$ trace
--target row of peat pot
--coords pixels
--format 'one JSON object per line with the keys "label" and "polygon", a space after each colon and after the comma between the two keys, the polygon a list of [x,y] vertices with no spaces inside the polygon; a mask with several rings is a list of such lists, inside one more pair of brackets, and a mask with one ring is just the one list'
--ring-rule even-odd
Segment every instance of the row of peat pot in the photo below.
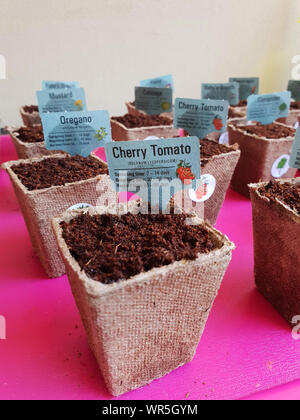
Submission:
{"label": "row of peat pot", "polygon": [[[231,183],[232,188],[245,196],[249,197],[249,193],[248,184],[263,181],[267,181],[274,178],[291,178],[295,176],[296,170],[288,167],[288,157],[291,151],[295,133],[293,126],[296,121],[300,122],[300,113],[298,109],[297,111],[290,111],[289,117],[279,120],[271,125],[273,129],[280,126],[282,130],[289,130],[290,134],[276,138],[254,132],[249,132],[248,127],[252,125],[243,118],[233,118],[228,120],[228,139],[229,145],[233,146],[237,145],[241,154],[237,164],[231,163],[226,172],[225,176],[232,178]],[[145,127],[128,128],[115,117],[111,118],[112,137],[114,141],[138,140],[153,136],[164,138],[174,137],[178,136],[178,129],[174,128],[172,119],[170,115],[163,115],[168,120],[170,124]],[[24,159],[28,158],[54,154],[58,151],[51,151],[46,149],[44,142],[26,142],[22,141],[16,130],[10,129],[9,131],[17,152],[19,158]],[[127,103],[128,112],[136,118],[142,118],[144,113],[135,109],[133,103]],[[30,117],[35,118],[39,115],[37,110],[26,114],[22,106],[21,112],[24,122]],[[285,159],[286,163],[280,171],[276,170],[276,166],[281,158]],[[208,138],[218,141],[220,136],[218,133],[211,133]],[[39,125],[31,125],[32,129],[40,130]],[[237,108],[233,108],[237,116]],[[203,167],[203,174],[207,173]],[[216,222],[209,218],[212,223]]]}
{"label": "row of peat pot", "polygon": [[[117,214],[120,218],[124,214],[137,212],[139,203],[135,201],[116,205],[108,205],[117,201],[116,193],[112,190],[108,173],[104,173],[91,178],[36,190],[28,190],[12,168],[25,163],[29,165],[49,159],[67,159],[65,154],[33,157],[29,159],[5,163],[3,167],[7,170],[19,202],[34,249],[49,277],[55,277],[67,273],[71,288],[85,328],[90,346],[98,362],[109,392],[118,395],[141,386],[192,360],[214,301],[231,258],[234,245],[227,237],[213,227],[231,181],[233,188],[245,195],[249,195],[249,182],[252,204],[255,260],[254,271],[256,285],[263,294],[290,323],[293,317],[300,314],[299,259],[299,214],[279,200],[272,201],[259,192],[271,178],[272,163],[282,155],[289,154],[293,138],[271,140],[245,133],[234,120],[228,127],[230,145],[228,151],[211,157],[202,165],[202,174],[213,174],[216,180],[216,190],[210,199],[191,207],[196,212],[192,223],[207,231],[216,248],[206,253],[199,253],[194,260],[182,260],[137,274],[128,279],[108,284],[104,284],[89,277],[71,253],[63,236],[61,222],[69,223],[83,212],[91,216],[98,214]],[[65,211],[76,203],[90,203],[91,209]],[[284,185],[300,185],[300,178],[279,181]],[[282,177],[293,177],[296,171],[289,169]],[[100,200],[105,206],[97,206]]]}

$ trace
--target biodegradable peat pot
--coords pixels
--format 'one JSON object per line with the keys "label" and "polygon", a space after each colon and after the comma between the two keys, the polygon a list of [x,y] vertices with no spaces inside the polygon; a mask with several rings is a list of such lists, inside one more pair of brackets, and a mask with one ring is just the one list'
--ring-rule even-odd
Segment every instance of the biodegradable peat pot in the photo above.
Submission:
{"label": "biodegradable peat pot", "polygon": [[[11,138],[17,153],[19,159],[25,159],[29,158],[46,156],[55,154],[60,153],[64,153],[52,150],[48,150],[45,145],[45,141],[31,142],[25,142],[21,140],[18,133],[18,129],[10,128],[6,128]],[[40,125],[31,125],[30,129],[40,128]],[[21,129],[28,129],[28,127],[21,127]]]}
{"label": "biodegradable peat pot", "polygon": [[[18,166],[22,164],[31,164],[35,162],[41,162],[49,158],[66,159],[69,157],[60,153],[56,155],[39,158],[6,162],[1,166],[8,172],[16,194],[32,243],[33,247],[49,277],[57,277],[65,273],[65,268],[59,253],[54,235],[51,226],[51,219],[59,215],[73,205],[80,203],[86,203],[92,205],[96,205],[97,200],[103,194],[115,200],[114,192],[111,189],[109,176],[105,174],[98,175],[92,178],[57,186],[52,186],[48,188],[29,190],[21,181],[12,168],[14,165]],[[94,155],[94,158],[101,161],[106,169],[107,165]]]}
{"label": "biodegradable peat pot", "polygon": [[[90,346],[98,362],[109,392],[116,396],[142,386],[184,364],[192,360],[211,308],[230,260],[234,246],[226,237],[198,218],[194,218],[194,224],[205,226],[211,238],[219,248],[204,254],[199,254],[195,260],[183,260],[138,274],[128,279],[109,284],[104,284],[91,279],[72,256],[64,239],[61,225],[62,221],[68,222],[79,214],[69,212],[59,218],[53,219],[52,223],[62,255],[73,294],[85,328]],[[101,214],[118,214],[134,212],[134,206],[122,211],[122,205],[118,208],[92,208],[87,211],[90,215]]]}
{"label": "biodegradable peat pot", "polygon": [[112,139],[115,141],[121,141],[142,140],[150,136],[170,138],[178,135],[178,129],[173,127],[173,121],[169,117],[170,125],[159,125],[153,126],[132,128],[128,128],[123,124],[116,120],[112,116],[111,121],[111,125]]}
{"label": "biodegradable peat pot", "polygon": [[[205,137],[207,138],[215,141],[219,143],[220,142],[220,138],[223,134],[227,134],[228,136],[228,131],[223,132],[219,132],[215,131],[215,132],[210,133]],[[227,120],[227,126],[232,123],[235,124],[236,124],[240,121],[245,121],[245,115],[242,114],[241,116],[229,118]]]}
{"label": "biodegradable peat pot", "polygon": [[290,111],[287,117],[281,118],[280,117],[277,121],[284,124],[294,127],[296,123],[299,123],[300,121],[300,110],[290,110]]}
{"label": "biodegradable peat pot", "polygon": [[125,103],[127,110],[128,114],[135,116],[143,115],[147,115],[146,114],[144,111],[136,109],[135,105],[131,102],[127,102]]}
{"label": "biodegradable peat pot", "polygon": [[[295,176],[297,170],[288,167],[288,157],[291,151],[295,134],[295,130],[289,126],[276,122],[268,126],[274,131],[278,130],[285,134],[278,134],[279,138],[267,138],[266,136],[253,133],[249,133],[245,131],[248,127],[254,126],[254,130],[258,130],[256,123],[248,126],[246,121],[232,122],[228,124],[229,142],[232,145],[237,143],[241,151],[241,156],[235,170],[231,183],[232,188],[249,198],[249,193],[248,184],[263,181],[267,181],[278,178],[291,178]],[[285,167],[278,169],[283,158],[286,163]],[[265,129],[267,126],[259,126]]]}
{"label": "biodegradable peat pot", "polygon": [[[258,190],[267,185],[267,183],[249,184],[252,204],[253,220],[254,246],[254,270],[256,286],[267,299],[289,323],[292,323],[292,318],[297,315],[300,316],[300,277],[299,273],[300,259],[299,246],[300,248],[300,215],[285,203],[277,199],[272,201]],[[288,183],[300,186],[300,178],[278,181],[284,185]]]}
{"label": "biodegradable peat pot", "polygon": [[[201,175],[209,174],[215,178],[216,184],[214,192],[209,199],[204,202],[204,218],[213,225],[216,223],[220,210],[222,206],[235,169],[241,154],[237,144],[230,146],[216,144],[213,140],[208,139],[200,140],[201,146],[200,152],[201,164]],[[207,157],[205,151],[212,146],[216,149],[221,149],[217,152]]]}
{"label": "biodegradable peat pot", "polygon": [[[126,105],[128,114],[135,116],[146,115],[147,115],[144,111],[140,110],[138,110],[135,106],[133,102],[126,102],[125,105]],[[164,112],[159,115],[172,119],[173,121],[173,112]]]}
{"label": "biodegradable peat pot", "polygon": [[195,201],[191,200],[188,191],[179,191],[174,196],[174,206],[183,208],[187,211],[192,211],[200,218],[204,219],[213,225],[215,225],[226,195],[232,177],[241,153],[237,144],[230,146],[217,143],[209,134],[206,138],[200,140],[201,149],[200,150],[201,176],[210,175],[203,181],[208,181],[207,188],[207,193],[210,197],[205,201]]}
{"label": "biodegradable peat pot", "polygon": [[39,125],[41,124],[41,120],[40,115],[38,109],[38,107],[34,105],[30,105],[30,106],[25,105],[20,108],[20,112],[24,125],[27,126]]}
{"label": "biodegradable peat pot", "polygon": [[170,205],[174,207],[183,209],[187,213],[191,213],[198,217],[200,219],[204,220],[204,202],[200,202],[192,201],[189,195],[189,191],[188,189],[184,189],[184,190],[179,191],[174,194],[170,201]]}
{"label": "biodegradable peat pot", "polygon": [[300,102],[299,102],[292,100],[291,103],[289,113],[287,117],[283,118],[279,118],[277,121],[294,127],[296,123],[299,123],[300,121]]}

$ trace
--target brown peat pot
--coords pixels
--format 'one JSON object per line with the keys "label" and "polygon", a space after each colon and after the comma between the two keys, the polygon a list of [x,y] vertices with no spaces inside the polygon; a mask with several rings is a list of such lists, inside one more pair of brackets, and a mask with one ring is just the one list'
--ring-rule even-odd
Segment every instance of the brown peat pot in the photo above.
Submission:
{"label": "brown peat pot", "polygon": [[255,282],[258,289],[277,310],[289,323],[293,323],[293,316],[300,316],[300,276],[299,272],[300,260],[300,178],[275,181],[268,183],[249,184],[252,204],[254,244],[254,266]]}
{"label": "brown peat pot", "polygon": [[[115,396],[142,386],[184,364],[192,360],[223,277],[231,258],[234,246],[226,237],[206,223],[196,217],[189,218],[191,226],[176,220],[171,223],[170,232],[166,227],[174,215],[166,215],[167,219],[156,222],[138,218],[144,215],[137,215],[134,222],[131,215],[136,213],[136,203],[126,207],[94,208],[88,209],[85,215],[69,212],[58,218],[53,219],[52,223],[75,300],[85,327],[89,343],[99,365],[109,392]],[[193,259],[179,258],[174,261],[171,257],[172,252],[162,248],[157,249],[156,241],[160,242],[160,237],[154,233],[163,230],[165,238],[181,241],[182,234],[192,237],[207,238],[211,249],[193,254]],[[93,232],[97,232],[97,222],[99,227],[98,236],[94,234],[88,242],[96,244],[101,237],[101,247],[95,246],[96,257],[86,255],[87,263],[81,259],[80,263],[72,256],[70,241],[76,249],[86,251],[85,242],[78,246],[76,226],[84,226],[83,232],[88,232],[87,225],[91,224]],[[124,227],[127,223],[132,231],[142,235],[137,250],[136,242],[129,245]],[[103,266],[103,280],[113,276],[115,281],[108,284],[101,283],[101,273],[97,281],[90,276]],[[116,219],[111,222],[112,215]]]}
{"label": "brown peat pot", "polygon": [[[35,251],[49,277],[57,277],[65,273],[65,268],[59,252],[51,226],[51,219],[66,211],[70,207],[79,203],[86,203],[95,206],[101,194],[116,200],[115,194],[111,189],[107,165],[94,155],[88,159],[96,162],[93,174],[84,176],[83,172],[88,170],[88,163],[87,158],[82,158],[80,163],[76,162],[72,165],[72,158],[66,155],[57,154],[52,156],[7,162],[1,166],[8,172],[12,183]],[[66,181],[63,185],[57,185],[52,181],[63,167],[64,171],[62,176],[66,176]],[[50,164],[48,159],[52,159],[52,174],[47,170]],[[66,175],[66,169],[73,176],[69,179]],[[77,177],[73,177],[76,170]]]}
{"label": "brown peat pot", "polygon": [[263,125],[253,122],[249,123],[245,120],[233,120],[228,124],[229,142],[232,145],[237,143],[241,152],[241,156],[237,164],[231,183],[232,188],[249,198],[249,191],[248,184],[263,181],[268,181],[272,179],[285,178],[290,178],[294,177],[296,173],[296,169],[289,168],[288,163],[295,135],[295,130],[291,127],[277,122],[267,125]]}

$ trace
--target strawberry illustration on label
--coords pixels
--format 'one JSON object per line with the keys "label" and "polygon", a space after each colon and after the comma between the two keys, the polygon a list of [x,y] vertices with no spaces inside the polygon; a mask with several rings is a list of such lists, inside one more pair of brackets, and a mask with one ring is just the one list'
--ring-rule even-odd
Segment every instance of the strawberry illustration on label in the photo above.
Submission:
{"label": "strawberry illustration on label", "polygon": [[181,160],[178,165],[176,172],[176,176],[179,177],[182,182],[187,185],[191,184],[192,180],[195,179],[195,175],[192,173],[191,169],[191,165],[184,160]]}
{"label": "strawberry illustration on label", "polygon": [[255,94],[256,90],[256,86],[253,86],[251,90],[252,94]]}
{"label": "strawberry illustration on label", "polygon": [[219,115],[216,115],[214,118],[213,123],[217,131],[219,131],[223,128],[223,124],[222,119]]}

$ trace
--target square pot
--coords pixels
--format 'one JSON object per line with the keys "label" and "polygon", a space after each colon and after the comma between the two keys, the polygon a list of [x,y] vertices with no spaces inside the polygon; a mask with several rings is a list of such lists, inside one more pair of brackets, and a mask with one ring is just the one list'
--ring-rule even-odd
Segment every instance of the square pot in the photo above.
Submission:
{"label": "square pot", "polygon": [[[203,224],[216,242],[221,247],[206,254],[201,254],[193,261],[184,260],[143,272],[128,279],[111,284],[103,284],[88,277],[71,254],[62,234],[61,221],[68,222],[77,215],[69,213],[53,220],[52,224],[65,265],[71,288],[85,328],[90,346],[97,360],[109,392],[116,396],[142,386],[184,364],[192,360],[211,308],[230,260],[234,246],[225,236],[195,217],[194,224]],[[122,211],[122,205],[117,208],[105,208],[89,209],[88,214],[122,214],[136,211],[130,205]]]}
{"label": "square pot", "polygon": [[[105,174],[101,175],[85,180],[69,183],[62,186],[54,186],[42,189],[29,191],[23,184],[13,170],[11,166],[27,163],[39,162],[51,158],[66,158],[66,155],[59,154],[51,156],[6,162],[2,166],[9,175],[15,191],[32,243],[34,249],[49,277],[57,277],[65,273],[65,268],[57,247],[56,241],[51,226],[51,219],[67,210],[71,206],[80,203],[87,203],[91,205],[96,205],[97,200],[101,194],[105,194],[115,200],[115,193],[111,189],[109,176]],[[107,167],[106,163],[102,163]],[[95,156],[95,159],[100,159]]]}
{"label": "square pot", "polygon": [[146,115],[146,113],[144,111],[136,109],[134,103],[132,102],[127,102],[125,103],[127,110],[128,114],[136,116],[142,115]]}
{"label": "square pot", "polygon": [[[288,157],[291,151],[295,135],[295,131],[290,127],[280,123],[274,122],[275,126],[280,126],[293,131],[287,137],[275,138],[269,138],[259,135],[246,132],[239,127],[247,127],[247,121],[237,121],[228,123],[229,145],[238,144],[241,152],[241,156],[237,164],[231,183],[232,188],[247,197],[250,197],[248,186],[249,183],[256,183],[260,181],[268,181],[272,179],[283,178],[291,178],[295,176],[297,170],[288,167]],[[277,171],[277,167],[284,158],[286,162],[285,167]]]}
{"label": "square pot", "polygon": [[27,126],[39,125],[41,124],[41,120],[40,115],[38,109],[36,111],[36,106],[33,105],[29,106],[25,105],[21,107],[20,108],[20,112],[24,125]]}
{"label": "square pot", "polygon": [[115,141],[120,141],[143,140],[149,136],[153,136],[169,138],[173,137],[178,135],[178,129],[173,127],[173,122],[170,118],[170,125],[164,125],[148,127],[128,128],[124,125],[117,121],[111,118],[111,127],[112,139]]}
{"label": "square pot", "polygon": [[[213,225],[216,223],[220,210],[222,206],[234,172],[240,157],[241,153],[237,145],[228,146],[224,145],[220,145],[224,151],[220,154],[216,154],[208,158],[201,161],[201,175],[209,174],[214,178],[216,183],[214,191],[210,198],[204,202],[204,218]],[[213,142],[213,140],[206,139],[201,142]],[[200,158],[201,156],[201,148],[200,150]]]}
{"label": "square pot", "polygon": [[[228,136],[228,130],[225,132],[214,132],[210,133],[205,137],[219,143],[220,142],[220,138],[223,134],[227,133]],[[227,121],[227,128],[230,123],[236,124],[240,121],[246,121],[245,119],[245,115],[242,114],[242,116],[232,118],[228,118]],[[221,143],[224,144],[226,143]]]}
{"label": "square pot", "polygon": [[184,190],[179,191],[174,194],[170,201],[170,205],[175,207],[178,208],[184,209],[185,213],[190,213],[195,215],[200,219],[205,220],[204,213],[205,206],[203,201],[198,202],[191,200],[191,199],[189,195],[188,189],[184,189]]}
{"label": "square pot", "polygon": [[288,116],[283,118],[279,118],[277,121],[284,124],[294,127],[296,123],[299,123],[300,121],[300,110],[290,110]]}
{"label": "square pot", "polygon": [[[204,219],[212,225],[215,225],[226,195],[232,177],[238,161],[240,157],[240,151],[237,144],[230,146],[222,144],[215,144],[217,143],[211,135],[209,135],[204,139],[200,140],[202,151],[200,150],[201,176],[210,175],[204,180],[208,181],[207,188],[207,192],[210,196],[206,201],[195,201],[191,200],[188,191],[179,191],[174,196],[174,203],[177,207],[184,208],[187,212],[190,211],[194,212],[199,218]],[[208,156],[208,152],[207,147],[211,144],[218,151]],[[202,153],[205,152],[205,157],[203,158]]]}
{"label": "square pot", "polygon": [[[253,222],[254,246],[254,266],[255,282],[258,289],[286,320],[291,324],[293,316],[300,315],[300,277],[299,273],[300,259],[299,246],[300,248],[300,217],[298,213],[293,210],[287,205],[281,201],[271,201],[257,190],[268,183],[260,183],[258,184],[249,184],[252,204]],[[300,178],[279,181],[283,184],[290,183],[300,186]]]}
{"label": "square pot", "polygon": [[[59,153],[64,153],[52,150],[48,150],[45,145],[45,141],[37,142],[24,142],[20,139],[16,129],[10,128],[6,128],[11,138],[17,153],[19,159],[26,159],[35,157],[39,157],[51,155]],[[37,127],[35,124],[30,127]]]}
{"label": "square pot", "polygon": [[277,121],[294,127],[296,123],[300,123],[300,102],[299,102],[292,100],[291,103],[289,113],[287,117],[283,118],[279,118]]}
{"label": "square pot", "polygon": [[[126,105],[128,114],[130,114],[136,116],[143,115],[147,115],[144,111],[136,109],[136,108],[133,102],[126,102],[125,105]],[[172,119],[173,121],[173,112],[164,112],[159,115]]]}

